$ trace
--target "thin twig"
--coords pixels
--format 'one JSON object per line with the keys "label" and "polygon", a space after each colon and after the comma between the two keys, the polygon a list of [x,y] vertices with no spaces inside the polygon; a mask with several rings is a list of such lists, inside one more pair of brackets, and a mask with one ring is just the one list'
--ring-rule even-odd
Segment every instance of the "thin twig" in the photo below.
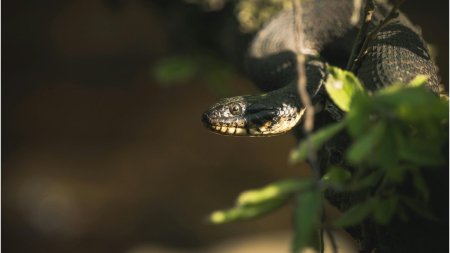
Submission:
{"label": "thin twig", "polygon": [[319,251],[320,253],[324,253],[325,249],[324,240],[324,228],[323,224],[325,224],[325,214],[323,202],[322,201],[321,218],[321,222],[320,220],[321,225],[319,231],[319,244],[320,246]]}
{"label": "thin twig", "polygon": [[[336,241],[334,235],[331,231],[331,227],[327,225],[328,226],[322,226],[322,229],[325,230],[325,231],[329,238],[331,246],[332,252],[333,253],[338,253],[338,249]],[[322,210],[322,224],[325,224],[327,219],[326,213],[325,210],[325,206],[323,206]]]}
{"label": "thin twig", "polygon": [[[305,58],[302,53],[303,43],[303,31],[302,10],[300,2],[302,0],[292,0],[293,4],[294,26],[294,31],[296,50],[297,65],[298,81],[297,86],[301,101],[305,107],[305,115],[304,128],[303,128],[308,146],[312,148],[312,144],[309,137],[313,129],[314,125],[314,106],[313,106],[306,86],[307,82],[306,72],[305,67]],[[320,176],[320,170],[318,166],[316,153],[311,151],[308,155],[308,159],[314,175],[316,182],[319,182]]]}
{"label": "thin twig", "polygon": [[[319,253],[324,253],[325,249],[324,244],[324,230],[323,226],[320,226],[319,233]],[[323,225],[323,220],[322,223]]]}
{"label": "thin twig", "polygon": [[[314,127],[314,107],[312,104],[311,99],[307,90],[307,80],[305,66],[305,58],[302,53],[303,43],[303,31],[302,10],[300,2],[302,0],[292,0],[293,4],[294,26],[294,31],[296,50],[297,65],[298,81],[297,85],[299,94],[301,101],[305,107],[305,117],[304,126],[303,130],[305,134],[307,145],[312,148],[312,144],[309,137]],[[308,155],[308,159],[314,175],[316,182],[319,182],[320,176],[320,170],[317,161],[317,157],[315,152],[312,152],[313,149],[309,149],[311,150]]]}
{"label": "thin twig", "polygon": [[[298,92],[302,103],[305,107],[305,115],[304,128],[303,128],[308,146],[312,147],[312,143],[309,137],[314,127],[314,107],[312,104],[311,99],[307,90],[307,81],[305,65],[305,58],[302,53],[303,43],[303,31],[302,10],[300,2],[302,0],[292,0],[294,21],[294,41],[296,46],[295,50],[297,62],[298,81],[297,82]],[[320,182],[320,170],[318,166],[316,153],[315,153],[311,147],[308,157],[309,162],[316,182]],[[323,253],[324,248],[323,239],[323,222],[321,218],[319,227],[320,239],[319,252]]]}
{"label": "thin twig", "polygon": [[373,40],[380,30],[384,27],[393,19],[397,17],[398,17],[398,10],[400,6],[405,0],[397,0],[391,10],[389,14],[366,36],[364,41],[356,58],[354,59],[353,64],[350,70],[353,72],[356,70],[363,56],[366,52],[369,42]]}
{"label": "thin twig", "polygon": [[296,50],[297,65],[298,81],[298,90],[302,103],[306,107],[304,129],[305,133],[307,134],[311,133],[313,129],[314,119],[314,109],[306,87],[306,83],[305,58],[301,51],[303,47],[303,33],[302,12],[300,0],[293,0],[294,29],[295,40]]}
{"label": "thin twig", "polygon": [[325,228],[325,232],[326,232],[330,240],[330,242],[332,250],[333,253],[338,253],[338,249],[336,241],[334,236],[333,233],[332,233],[330,228]]}
{"label": "thin twig", "polygon": [[[352,48],[351,54],[348,60],[346,68],[348,70],[352,69],[352,68],[354,64],[355,58],[356,53],[360,47],[362,42],[363,42],[363,38],[367,33],[369,26],[369,25],[372,20],[373,15],[375,6],[374,5],[373,0],[367,0],[364,9],[365,16],[357,35]],[[353,11],[359,11],[357,12],[361,11],[357,9]]]}

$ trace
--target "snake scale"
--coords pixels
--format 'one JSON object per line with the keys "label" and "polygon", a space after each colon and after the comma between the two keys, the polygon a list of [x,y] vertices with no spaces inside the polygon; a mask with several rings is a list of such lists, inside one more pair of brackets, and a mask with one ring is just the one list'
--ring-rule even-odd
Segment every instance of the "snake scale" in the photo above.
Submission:
{"label": "snake scale", "polygon": [[[226,135],[241,136],[271,136],[287,132],[300,123],[305,107],[300,100],[297,89],[297,71],[294,38],[294,17],[292,11],[283,11],[267,23],[256,35],[249,47],[245,62],[249,78],[265,93],[260,95],[247,95],[222,99],[207,110],[202,117],[203,124],[213,132]],[[398,17],[383,27],[369,43],[359,67],[355,73],[366,89],[372,91],[390,85],[395,82],[407,83],[419,74],[428,76],[426,87],[434,92],[438,92],[439,84],[438,70],[432,60],[419,30],[409,20],[406,16],[400,13]],[[352,24],[351,19],[354,8],[354,0],[305,0],[300,4],[303,11],[303,47],[300,51],[306,56],[305,71],[307,82],[307,89],[313,103],[318,103],[324,98],[323,85],[327,75],[326,68],[327,64],[343,67],[350,55],[360,24]],[[377,4],[369,29],[373,29],[388,13],[391,8],[388,4]],[[361,12],[361,18],[365,15]]]}

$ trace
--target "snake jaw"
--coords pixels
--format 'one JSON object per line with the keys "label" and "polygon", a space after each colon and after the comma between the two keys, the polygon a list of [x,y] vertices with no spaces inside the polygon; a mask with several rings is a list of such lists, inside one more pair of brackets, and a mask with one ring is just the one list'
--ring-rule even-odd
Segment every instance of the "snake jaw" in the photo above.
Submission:
{"label": "snake jaw", "polygon": [[246,96],[236,97],[223,99],[214,105],[209,109],[202,115],[202,121],[207,128],[216,133],[227,135],[248,135],[248,129],[246,129],[247,121],[246,123],[245,113],[247,105],[246,100],[245,101]]}
{"label": "snake jaw", "polygon": [[[292,129],[300,121],[303,111],[296,103],[292,103],[280,102],[276,99],[270,98],[264,95],[257,96],[242,96],[223,99],[214,105],[202,115],[202,120],[205,126],[213,132],[224,135],[243,136],[271,136],[284,133]],[[266,99],[270,99],[271,103],[261,101]]]}

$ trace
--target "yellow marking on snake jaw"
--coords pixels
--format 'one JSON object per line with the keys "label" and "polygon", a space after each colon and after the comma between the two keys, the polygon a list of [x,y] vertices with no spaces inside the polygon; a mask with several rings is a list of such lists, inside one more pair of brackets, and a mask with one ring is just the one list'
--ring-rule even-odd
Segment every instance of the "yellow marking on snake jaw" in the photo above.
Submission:
{"label": "yellow marking on snake jaw", "polygon": [[247,134],[247,132],[245,128],[236,127],[234,126],[230,127],[224,126],[211,126],[211,130],[213,130],[213,132],[220,134],[229,135],[242,136],[246,136]]}
{"label": "yellow marking on snake jaw", "polygon": [[229,134],[234,134],[236,130],[236,128],[234,127],[229,127],[227,131]]}
{"label": "yellow marking on snake jaw", "polygon": [[238,135],[242,135],[246,133],[246,130],[243,128],[236,128],[235,134],[236,133]]}

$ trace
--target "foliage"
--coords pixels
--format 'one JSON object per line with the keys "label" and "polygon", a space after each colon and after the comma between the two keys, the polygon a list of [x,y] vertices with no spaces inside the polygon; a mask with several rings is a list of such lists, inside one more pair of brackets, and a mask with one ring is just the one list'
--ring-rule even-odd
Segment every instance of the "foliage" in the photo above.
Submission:
{"label": "foliage", "polygon": [[[366,91],[354,74],[335,67],[329,67],[325,89],[335,105],[346,114],[342,120],[317,130],[299,145],[290,155],[290,163],[303,162],[310,154],[318,151],[335,137],[348,136],[352,141],[343,154],[343,164],[329,166],[321,178],[292,179],[272,183],[262,188],[246,191],[239,195],[234,207],[212,213],[207,220],[214,224],[220,224],[257,218],[267,214],[290,202],[294,202],[294,238],[291,251],[298,252],[307,245],[321,250],[319,230],[328,228],[330,224],[323,224],[322,219],[324,192],[330,190],[339,193],[349,194],[356,193],[366,195],[359,202],[354,204],[336,221],[332,225],[336,227],[360,226],[367,218],[381,225],[387,225],[396,217],[403,221],[407,220],[408,209],[428,219],[436,219],[427,206],[430,195],[427,183],[422,174],[426,171],[445,164],[448,158],[443,150],[448,143],[448,98],[441,99],[425,88],[427,76],[418,76],[408,84],[397,83],[375,92]],[[199,77],[204,78],[210,84],[219,84],[215,88],[226,87],[227,77],[231,71],[215,59],[201,55],[193,57],[174,57],[161,62],[153,71],[154,76],[163,84],[172,84]],[[292,0],[237,0],[235,4],[236,16],[243,32],[254,32],[280,10],[292,8]],[[211,10],[222,8],[227,0],[184,0],[188,2],[200,4],[206,9]],[[360,33],[368,38],[395,16],[398,8],[393,8],[390,15],[373,30]],[[414,192],[403,193],[400,189],[407,183],[412,184]],[[364,52],[364,43],[360,47],[355,45],[354,50]],[[360,56],[349,57],[353,62]],[[360,13],[356,7],[353,14]]]}
{"label": "foliage", "polygon": [[[323,192],[328,189],[342,193],[367,192],[367,199],[350,207],[333,225],[337,227],[357,226],[369,218],[381,225],[387,225],[396,216],[403,220],[408,218],[403,210],[410,210],[429,219],[435,218],[427,206],[430,192],[421,171],[445,164],[447,159],[443,149],[448,143],[448,100],[444,100],[429,91],[425,86],[427,80],[426,76],[419,76],[406,85],[398,83],[372,93],[365,90],[359,81],[352,73],[331,66],[325,87],[331,99],[346,115],[342,120],[318,130],[301,143],[291,154],[290,161],[294,163],[306,160],[309,152],[315,152],[338,134],[348,134],[352,141],[346,150],[344,160],[348,167],[330,166],[318,182],[312,178],[300,180],[290,180],[273,183],[263,188],[242,193],[238,199],[236,207],[226,211],[217,211],[209,219],[216,224],[258,217],[274,210],[290,200],[295,200],[295,233],[292,251],[297,252],[305,246],[319,247],[316,235],[321,226],[320,219],[322,208]],[[407,195],[399,190],[405,183],[407,177],[411,179],[415,192]]]}
{"label": "foliage", "polygon": [[359,92],[363,92],[363,88],[357,78],[353,73],[346,71],[340,69],[335,67],[328,67],[329,76],[327,79],[325,86],[326,90],[331,98],[340,109],[348,113],[350,107],[350,103],[354,95]]}
{"label": "foliage", "polygon": [[319,189],[316,187],[308,191],[302,192],[296,194],[296,198],[294,218],[294,235],[293,244],[292,248],[293,252],[297,252],[307,246],[310,246],[314,248],[320,248],[319,241],[321,240],[317,237],[321,235],[319,235],[317,228],[320,224],[320,220],[322,213],[322,195]]}
{"label": "foliage", "polygon": [[177,55],[165,58],[156,63],[151,70],[152,75],[162,86],[171,86],[180,84],[194,80],[199,80],[214,92],[220,95],[229,95],[229,84],[236,75],[236,71],[227,63],[208,52],[199,52],[191,55]]}
{"label": "foliage", "polygon": [[238,220],[246,220],[251,218],[258,217],[281,206],[297,192],[311,191],[313,184],[311,180],[292,180],[287,180],[273,183],[259,189],[249,190],[240,194],[236,202],[235,207],[227,210],[216,211],[209,216],[209,221],[216,224],[226,223]]}

